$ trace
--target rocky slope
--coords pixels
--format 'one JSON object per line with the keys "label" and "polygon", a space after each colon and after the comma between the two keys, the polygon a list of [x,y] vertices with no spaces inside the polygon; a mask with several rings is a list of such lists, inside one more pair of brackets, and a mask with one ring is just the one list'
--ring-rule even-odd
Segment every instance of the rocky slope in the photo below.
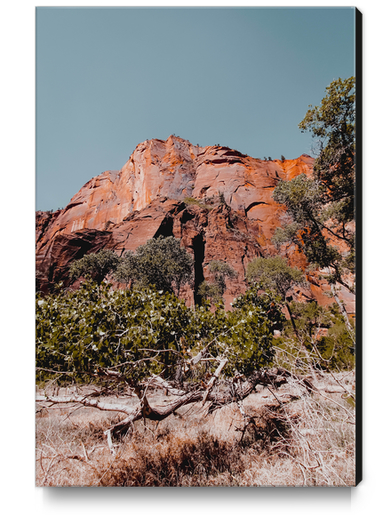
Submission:
{"label": "rocky slope", "polygon": [[[37,212],[36,250],[37,254],[37,289],[48,292],[59,279],[68,284],[67,272],[71,262],[89,252],[95,252],[102,248],[112,249],[119,253],[135,249],[149,239],[161,235],[171,235],[181,239],[182,244],[195,258],[195,285],[208,278],[208,263],[214,259],[226,261],[238,272],[237,278],[229,282],[226,297],[227,303],[245,289],[245,266],[255,257],[275,254],[276,250],[270,242],[284,208],[272,201],[272,193],[279,179],[290,180],[301,173],[312,174],[313,159],[305,154],[294,160],[261,161],[222,146],[198,147],[178,137],[170,136],[166,141],[148,140],[138,145],[120,172],[107,171],[87,182],[64,209],[53,213]],[[315,298],[322,304],[330,302],[323,294],[325,287],[315,275],[310,278],[310,289],[300,293],[308,298]],[[305,258],[297,252],[288,251],[287,257],[293,265],[305,267]],[[343,291],[348,311],[352,311],[355,302]],[[189,290],[185,294],[189,302],[194,301]]]}

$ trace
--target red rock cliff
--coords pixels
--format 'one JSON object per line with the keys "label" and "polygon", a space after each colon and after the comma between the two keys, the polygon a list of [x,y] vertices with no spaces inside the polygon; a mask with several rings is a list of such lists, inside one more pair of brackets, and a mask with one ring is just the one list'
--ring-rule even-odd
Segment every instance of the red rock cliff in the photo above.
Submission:
{"label": "red rock cliff", "polygon": [[[160,235],[175,235],[195,258],[196,284],[208,276],[208,263],[214,259],[227,261],[238,273],[237,279],[229,282],[226,297],[228,303],[245,289],[245,269],[249,261],[258,256],[277,253],[270,241],[284,208],[272,200],[273,191],[279,179],[290,180],[301,173],[312,174],[313,159],[305,154],[294,160],[261,161],[222,146],[198,147],[176,136],[170,136],[167,141],[149,140],[138,145],[120,172],[107,171],[87,182],[64,209],[51,214],[37,212],[37,288],[48,292],[56,281],[62,280],[67,284],[69,263],[89,252],[95,252],[102,248],[111,248],[120,254],[127,250],[133,250],[151,238]],[[324,287],[313,277],[310,291],[304,293],[309,297],[314,296],[323,304],[328,302],[322,292]],[[305,266],[305,259],[296,252],[288,258],[298,266]],[[223,194],[226,204],[218,202]]]}

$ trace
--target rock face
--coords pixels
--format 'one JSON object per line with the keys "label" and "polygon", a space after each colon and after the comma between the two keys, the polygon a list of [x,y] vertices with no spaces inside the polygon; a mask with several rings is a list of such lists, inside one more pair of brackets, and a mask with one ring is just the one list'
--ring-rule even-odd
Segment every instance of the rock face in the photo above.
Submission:
{"label": "rock face", "polygon": [[[47,292],[60,280],[69,285],[68,272],[70,263],[87,253],[106,248],[115,250],[118,254],[135,249],[149,239],[160,235],[180,237],[183,246],[193,255],[195,262],[195,286],[209,277],[207,264],[216,259],[228,262],[237,272],[237,278],[229,281],[225,299],[227,304],[245,289],[245,270],[248,262],[256,257],[277,254],[271,240],[284,208],[272,200],[272,193],[279,179],[290,180],[300,174],[312,174],[313,159],[305,154],[294,160],[263,161],[249,157],[227,147],[198,147],[178,137],[170,136],[167,141],[149,140],[139,144],[122,169],[117,172],[107,171],[87,182],[64,209],[53,213],[36,212],[37,289]],[[313,275],[308,291],[300,293],[309,298],[315,298],[322,304],[330,302],[323,294],[325,287]],[[292,252],[287,256],[291,263],[304,268],[306,259],[298,253]],[[184,295],[189,303],[195,301],[189,289]]]}

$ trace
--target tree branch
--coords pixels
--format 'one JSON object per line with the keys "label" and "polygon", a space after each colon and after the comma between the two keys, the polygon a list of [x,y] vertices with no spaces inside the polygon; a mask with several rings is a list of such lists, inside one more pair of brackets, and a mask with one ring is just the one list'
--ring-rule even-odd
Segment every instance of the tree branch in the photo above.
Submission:
{"label": "tree branch", "polygon": [[[230,403],[241,401],[247,397],[255,388],[258,384],[275,388],[287,383],[289,377],[293,377],[291,373],[281,368],[272,370],[261,370],[252,375],[248,380],[232,388],[232,382],[224,382],[218,392],[212,390],[227,360],[223,359],[206,387],[199,385],[197,389],[188,392],[175,388],[167,381],[155,376],[151,378],[147,386],[142,393],[140,388],[139,402],[136,406],[132,407],[121,404],[115,404],[102,402],[96,398],[92,398],[88,396],[74,395],[62,396],[38,395],[36,400],[40,402],[49,402],[53,404],[64,404],[75,403],[105,411],[114,411],[128,415],[123,420],[115,424],[105,431],[109,447],[112,453],[115,453],[112,437],[120,437],[132,431],[134,423],[142,418],[157,421],[162,421],[181,407],[193,403],[211,401],[208,411],[210,413]],[[148,386],[156,386],[166,389],[178,397],[165,406],[151,406],[146,395]]]}

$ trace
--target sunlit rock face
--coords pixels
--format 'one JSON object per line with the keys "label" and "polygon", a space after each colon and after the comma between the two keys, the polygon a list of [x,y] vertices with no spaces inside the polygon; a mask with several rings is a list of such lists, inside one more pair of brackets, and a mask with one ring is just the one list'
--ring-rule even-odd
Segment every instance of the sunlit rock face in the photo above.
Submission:
{"label": "sunlit rock face", "polygon": [[[207,264],[216,259],[228,262],[237,271],[237,277],[227,282],[226,305],[246,289],[245,270],[248,262],[257,257],[277,254],[271,240],[274,230],[281,224],[280,218],[285,209],[273,201],[272,194],[279,180],[290,180],[299,175],[312,173],[313,158],[303,155],[296,159],[266,161],[249,157],[227,147],[215,146],[200,147],[176,136],[171,136],[165,141],[154,139],[139,144],[121,170],[104,172],[87,182],[73,197],[65,209],[52,213],[37,212],[36,240],[37,260],[37,288],[49,292],[60,279],[67,285],[69,264],[87,253],[108,247],[120,254],[128,250],[134,250],[149,239],[161,235],[172,235],[181,239],[182,244],[195,258],[195,286],[205,279],[211,279]],[[327,288],[314,274],[311,278],[308,290],[296,293],[303,299],[316,298],[322,305],[331,302],[322,292]],[[283,251],[291,263],[304,269],[306,263],[304,257],[294,249]],[[182,292],[188,303],[194,302],[194,292],[188,288]],[[354,303],[349,300],[350,309],[354,309]]]}

